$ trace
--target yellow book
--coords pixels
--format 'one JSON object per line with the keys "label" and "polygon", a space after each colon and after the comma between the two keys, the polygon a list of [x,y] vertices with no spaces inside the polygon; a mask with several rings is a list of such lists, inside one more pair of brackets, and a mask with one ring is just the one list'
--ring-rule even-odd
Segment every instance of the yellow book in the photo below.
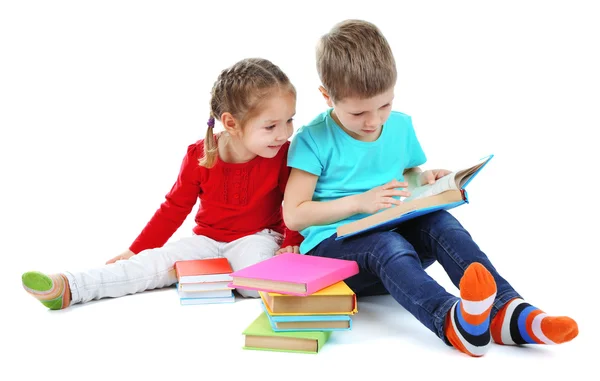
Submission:
{"label": "yellow book", "polygon": [[298,315],[352,315],[358,312],[356,294],[350,289],[344,281],[341,281],[314,293],[306,296],[299,296],[260,291],[259,293],[262,300],[268,313],[273,316]]}

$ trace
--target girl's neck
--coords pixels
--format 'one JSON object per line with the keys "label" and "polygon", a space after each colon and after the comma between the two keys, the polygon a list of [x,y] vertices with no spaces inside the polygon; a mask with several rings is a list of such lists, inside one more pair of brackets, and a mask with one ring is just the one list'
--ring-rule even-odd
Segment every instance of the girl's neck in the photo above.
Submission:
{"label": "girl's neck", "polygon": [[223,162],[230,163],[245,163],[254,159],[257,155],[249,151],[243,144],[240,138],[236,137],[233,137],[226,132],[222,132],[219,136],[218,143],[218,151],[219,157]]}

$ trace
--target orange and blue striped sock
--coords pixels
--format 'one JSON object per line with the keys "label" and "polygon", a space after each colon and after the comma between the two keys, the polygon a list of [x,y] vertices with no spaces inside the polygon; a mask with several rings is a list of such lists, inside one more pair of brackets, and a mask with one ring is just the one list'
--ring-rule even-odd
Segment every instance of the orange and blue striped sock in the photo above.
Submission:
{"label": "orange and blue striped sock", "polygon": [[54,310],[63,309],[69,306],[71,301],[71,294],[68,280],[64,274],[57,274],[47,275],[40,272],[27,272],[22,275],[22,284],[25,290],[37,299],[44,305],[50,309]]}
{"label": "orange and blue striped sock", "polygon": [[559,344],[570,341],[578,335],[578,325],[574,320],[568,317],[564,316],[557,317],[549,316],[539,309],[519,298],[515,298],[508,302],[498,313],[491,322],[491,333],[494,340],[497,344],[506,345],[539,344]]}
{"label": "orange and blue striped sock", "polygon": [[491,342],[490,327],[490,313],[496,294],[496,284],[493,277],[485,267],[479,263],[472,263],[466,270],[460,282],[460,299],[450,310],[446,318],[446,336],[451,344],[457,349],[473,357],[483,356],[487,351]]}

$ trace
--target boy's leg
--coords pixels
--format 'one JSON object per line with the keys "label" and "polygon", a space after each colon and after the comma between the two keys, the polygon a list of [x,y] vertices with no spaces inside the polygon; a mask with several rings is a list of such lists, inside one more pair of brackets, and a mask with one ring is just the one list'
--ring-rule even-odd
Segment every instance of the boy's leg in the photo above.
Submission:
{"label": "boy's leg", "polygon": [[[174,268],[174,263],[179,260],[188,260],[215,257],[219,256],[218,243],[209,238],[202,236],[192,236],[169,243],[160,248],[146,250],[125,260],[79,272],[66,272],[62,274],[50,275],[35,272],[23,273],[23,285],[27,291],[37,298],[41,300],[43,304],[52,309],[65,308],[70,304],[87,302],[93,300],[109,297],[118,297],[147,290],[165,287],[174,284],[177,280]],[[47,291],[43,286],[48,284],[48,289],[55,289],[61,285],[55,279],[66,281],[63,285],[66,290],[70,290],[70,295],[59,296],[52,301],[46,297]],[[64,299],[70,296],[71,302],[66,304]]]}
{"label": "boy's leg", "polygon": [[[377,232],[337,241],[333,235],[307,254],[357,261],[361,273],[346,279],[346,283],[359,295],[372,292],[378,288],[378,278],[395,300],[399,303],[429,329],[447,343],[468,354],[479,356],[485,352],[490,341],[489,324],[489,312],[495,293],[495,285],[491,276],[482,266],[472,268],[465,276],[461,285],[461,299],[450,294],[426,273],[416,252],[411,244],[400,235],[394,232]],[[450,316],[456,319],[450,321]]]}
{"label": "boy's leg", "polygon": [[572,340],[578,333],[577,323],[573,319],[566,317],[554,317],[548,316],[540,310],[524,302],[521,297],[513,288],[497,271],[487,256],[483,253],[463,226],[448,211],[440,211],[423,216],[407,222],[398,227],[396,231],[408,240],[422,257],[435,259],[442,265],[454,284],[458,287],[461,278],[469,265],[476,262],[482,264],[493,276],[497,286],[497,293],[491,313],[491,331],[495,342],[502,344],[543,344],[560,343]]}
{"label": "boy's leg", "polygon": [[[275,252],[279,249],[283,239],[283,235],[271,229],[265,229],[255,234],[238,239],[224,245],[222,251],[223,256],[228,259],[234,272],[270,258],[274,256]],[[257,291],[238,289],[236,291],[244,297],[256,298],[260,296]]]}

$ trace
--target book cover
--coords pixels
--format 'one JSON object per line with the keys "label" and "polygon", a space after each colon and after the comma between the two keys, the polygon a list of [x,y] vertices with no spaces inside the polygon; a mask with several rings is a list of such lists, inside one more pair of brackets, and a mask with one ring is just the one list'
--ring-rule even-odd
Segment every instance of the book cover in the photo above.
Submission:
{"label": "book cover", "polygon": [[233,271],[227,259],[225,258],[210,258],[206,259],[178,261],[174,265],[179,284],[188,283],[214,282],[225,281],[231,281],[231,277],[230,275]]}
{"label": "book cover", "polygon": [[386,209],[374,214],[338,227],[336,241],[372,231],[381,231],[390,230],[404,222],[420,216],[441,210],[449,210],[460,206],[469,203],[468,193],[465,188],[495,155],[490,155],[480,160],[476,165],[454,172],[439,179],[433,184],[409,188],[411,195],[403,200],[402,204]]}
{"label": "book cover", "polygon": [[233,279],[229,286],[233,288],[247,289],[293,295],[306,296],[354,275],[359,272],[358,264],[354,261],[289,253],[283,253],[230,274]]}
{"label": "book cover", "polygon": [[329,339],[332,333],[331,331],[311,331],[289,332],[276,332],[272,330],[269,320],[265,312],[262,312],[243,332],[245,339],[245,343],[242,349],[286,352],[307,353],[315,354],[319,352]]}
{"label": "book cover", "polygon": [[306,296],[299,296],[260,291],[259,294],[269,314],[273,316],[324,315],[355,315],[358,311],[356,295],[343,280],[332,285]]}

